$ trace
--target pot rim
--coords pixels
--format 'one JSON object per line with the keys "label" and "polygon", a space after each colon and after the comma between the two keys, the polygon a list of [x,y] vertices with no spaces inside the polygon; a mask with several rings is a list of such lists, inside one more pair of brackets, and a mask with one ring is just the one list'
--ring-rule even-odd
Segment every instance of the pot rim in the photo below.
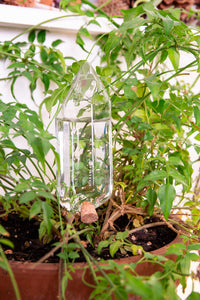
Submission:
{"label": "pot rim", "polygon": [[[59,268],[59,262],[55,263],[44,262],[40,263],[34,262],[20,261],[16,261],[10,260],[12,261],[9,261],[11,267],[16,267],[20,269],[24,269],[24,268],[28,269],[37,270],[37,272],[40,269],[53,270],[51,271],[56,270]],[[182,243],[182,239],[178,233],[177,236],[169,243],[162,247],[152,251],[148,252],[155,255],[163,255],[169,247],[171,245],[177,243]],[[99,263],[104,264],[108,261],[110,260],[114,260],[116,263],[121,264],[126,264],[132,262],[136,262],[143,257],[141,256],[143,255],[134,255],[136,256],[131,256],[118,259],[111,259],[106,260],[102,261],[99,261]],[[84,267],[88,266],[87,262],[75,262],[72,264],[76,267],[74,268],[79,268],[83,269]]]}

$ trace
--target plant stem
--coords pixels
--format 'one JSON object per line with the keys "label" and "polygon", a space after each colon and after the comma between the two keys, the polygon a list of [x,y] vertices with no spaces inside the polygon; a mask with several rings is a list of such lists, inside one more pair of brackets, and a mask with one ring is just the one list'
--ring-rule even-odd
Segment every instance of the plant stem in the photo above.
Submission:
{"label": "plant stem", "polygon": [[57,20],[69,17],[76,17],[80,15],[78,14],[71,14],[69,15],[65,15],[57,17],[43,21],[37,24],[30,27],[14,37],[10,40],[12,42],[19,37],[39,27],[44,24]]}
{"label": "plant stem", "polygon": [[[118,299],[123,299],[120,297],[122,297],[121,293],[119,291],[116,287],[112,280],[107,275],[95,260],[90,254],[83,246],[77,238],[75,238],[75,240],[80,246],[86,259],[90,261],[89,266],[92,273],[93,275],[94,271],[94,268],[92,264],[91,266],[91,261],[97,268],[99,272],[100,270],[100,272],[109,283],[111,286],[114,292],[115,290],[116,292],[120,298]],[[96,278],[96,274],[94,274],[95,277],[93,278],[97,280]],[[97,282],[98,284],[98,281]]]}
{"label": "plant stem", "polygon": [[104,5],[105,7],[105,2],[102,6],[98,7],[94,5],[94,4],[87,0],[82,0],[82,3],[85,4],[89,5],[90,7],[94,9],[94,12],[98,12],[106,18],[115,26],[118,28],[119,26],[119,24],[118,24],[107,14],[103,11],[101,9]]}

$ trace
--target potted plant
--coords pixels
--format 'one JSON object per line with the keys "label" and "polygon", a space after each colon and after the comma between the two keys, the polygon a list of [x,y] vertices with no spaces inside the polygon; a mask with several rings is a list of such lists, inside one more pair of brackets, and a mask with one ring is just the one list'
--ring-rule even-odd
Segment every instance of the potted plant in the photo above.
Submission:
{"label": "potted plant", "polygon": [[[124,17],[121,26],[113,19],[107,16],[116,28],[110,32],[99,36],[93,43],[100,45],[101,64],[95,68],[109,95],[112,103],[113,130],[114,186],[110,201],[96,209],[100,220],[93,224],[82,224],[79,214],[71,214],[60,207],[56,181],[55,162],[59,165],[59,158],[54,145],[55,133],[49,133],[42,120],[42,111],[44,107],[51,116],[51,123],[65,98],[82,62],[65,58],[57,48],[61,40],[56,40],[49,48],[45,44],[46,31],[29,30],[28,42],[18,43],[13,40],[0,43],[0,57],[9,61],[9,74],[4,80],[11,80],[10,87],[14,100],[0,103],[1,140],[0,145],[0,182],[2,191],[1,202],[1,255],[0,266],[10,274],[17,299],[25,292],[27,297],[31,298],[30,286],[36,290],[33,280],[28,279],[24,266],[36,274],[43,289],[37,299],[54,299],[57,294],[75,299],[88,299],[91,292],[91,299],[100,299],[103,295],[109,299],[114,295],[119,299],[150,299],[167,299],[169,296],[179,300],[174,283],[179,281],[185,289],[191,261],[198,261],[198,255],[192,252],[199,249],[199,202],[197,190],[195,195],[192,173],[194,161],[190,156],[189,150],[192,146],[198,155],[199,151],[199,124],[200,120],[199,95],[194,89],[199,77],[199,35],[197,27],[192,28],[179,20],[180,10],[159,11],[149,2],[123,12]],[[22,219],[29,219],[32,223],[28,230],[36,226],[39,230],[39,237],[43,244],[50,244],[51,250],[41,258],[43,262],[53,255],[60,258],[60,263],[46,264],[40,274],[40,264],[19,264],[14,275],[5,254],[13,256],[11,244],[6,236],[10,234],[5,225],[17,215],[16,227]],[[30,82],[30,91],[34,102],[34,92],[37,86],[42,83],[45,96],[36,113],[16,98],[14,89],[20,76],[26,77]],[[166,246],[161,253],[144,251],[153,243],[150,239],[151,229],[157,225],[168,229],[169,236],[178,235],[178,243],[170,247]],[[98,24],[98,16],[106,16],[100,9],[100,15],[95,15],[95,11],[78,5],[67,7],[78,13],[89,15],[89,23]],[[86,26],[82,26],[77,36],[77,42],[84,51],[84,37],[92,38]],[[19,293],[15,279],[21,276],[24,280]],[[148,236],[142,247],[139,241],[143,227],[142,237]],[[18,137],[23,138],[27,144],[23,148],[18,142]],[[24,248],[30,249],[32,241],[24,240]],[[83,279],[78,291],[75,276]],[[46,280],[50,269],[54,270],[52,277]],[[185,222],[173,215],[188,217]],[[192,292],[188,299],[195,299],[196,293]],[[87,1],[81,1],[93,8],[95,6]],[[189,61],[183,56],[184,52],[191,57]],[[49,152],[54,159],[49,161],[47,156]],[[0,280],[1,290],[6,281]],[[74,263],[82,259],[86,260],[80,264]],[[128,262],[127,256],[131,256],[132,263]],[[102,258],[109,258],[106,262],[102,263]],[[83,289],[89,284],[89,292]],[[50,297],[50,285],[54,290]],[[121,257],[117,262],[111,258]],[[17,242],[18,233],[13,235]],[[52,89],[52,82],[57,86]],[[150,265],[155,270],[149,271]],[[59,276],[59,292],[57,281]],[[70,287],[75,291],[71,294]],[[183,82],[181,76],[185,76]]]}

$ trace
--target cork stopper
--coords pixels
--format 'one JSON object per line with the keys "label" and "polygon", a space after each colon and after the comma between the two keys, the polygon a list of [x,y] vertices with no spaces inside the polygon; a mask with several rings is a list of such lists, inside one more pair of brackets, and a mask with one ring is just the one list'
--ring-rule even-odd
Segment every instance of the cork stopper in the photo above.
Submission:
{"label": "cork stopper", "polygon": [[94,222],[98,220],[98,216],[94,206],[93,203],[86,201],[81,204],[81,221],[84,223],[90,223]]}

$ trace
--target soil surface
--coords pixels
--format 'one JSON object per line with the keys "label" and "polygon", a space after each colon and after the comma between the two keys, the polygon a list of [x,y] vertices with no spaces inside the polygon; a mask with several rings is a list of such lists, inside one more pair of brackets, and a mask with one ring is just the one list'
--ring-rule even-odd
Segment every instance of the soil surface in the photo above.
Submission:
{"label": "soil surface", "polygon": [[[3,247],[6,249],[5,252],[8,258],[9,259],[19,261],[28,261],[35,262],[42,257],[52,249],[52,246],[55,241],[53,241],[49,244],[45,244],[38,238],[39,224],[38,220],[33,219],[29,220],[30,219],[23,219],[17,214],[11,214],[4,220],[0,220],[0,224],[8,231],[10,235],[8,238],[14,245],[14,250],[7,247]],[[56,256],[48,258],[48,262],[58,262],[60,259]]]}
{"label": "soil surface", "polygon": [[[47,253],[52,250],[53,244],[58,241],[54,240],[49,244],[44,244],[38,239],[39,222],[33,219],[31,220],[24,220],[16,214],[10,214],[6,220],[0,220],[1,225],[10,233],[9,239],[14,243],[14,249],[9,249],[8,247],[4,247],[5,252],[9,260],[11,260],[36,262]],[[134,244],[142,246],[145,251],[151,251],[159,248],[169,243],[176,237],[176,233],[165,225],[155,227],[147,228],[135,232],[129,236],[129,241]],[[87,249],[93,257],[101,259],[111,259],[108,248],[103,248],[101,254],[102,255],[98,255],[96,250],[87,242]],[[114,258],[121,258],[126,257],[131,255],[130,251],[124,254],[119,251],[117,251]],[[49,257],[45,262],[58,262],[59,258],[56,253],[54,255]],[[118,225],[122,225],[123,222],[126,227],[126,218],[124,217],[118,220]],[[79,255],[81,256],[75,261],[85,261],[80,252]],[[155,222],[155,220],[149,219],[147,223]]]}

